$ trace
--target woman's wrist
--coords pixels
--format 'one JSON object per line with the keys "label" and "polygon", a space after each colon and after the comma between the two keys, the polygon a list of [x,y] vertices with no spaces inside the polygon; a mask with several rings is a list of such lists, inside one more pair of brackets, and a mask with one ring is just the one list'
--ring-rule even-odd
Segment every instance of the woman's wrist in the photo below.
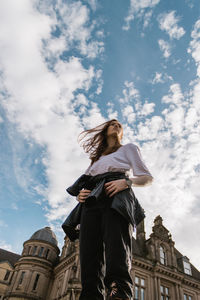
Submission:
{"label": "woman's wrist", "polygon": [[132,188],[131,187],[133,183],[129,178],[125,178],[126,183],[128,188]]}

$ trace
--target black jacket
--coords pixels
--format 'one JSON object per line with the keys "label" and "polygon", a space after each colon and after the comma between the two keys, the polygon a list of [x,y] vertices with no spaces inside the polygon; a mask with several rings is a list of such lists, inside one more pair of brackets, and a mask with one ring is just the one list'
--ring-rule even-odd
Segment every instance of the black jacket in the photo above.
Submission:
{"label": "black jacket", "polygon": [[[80,224],[81,212],[83,205],[90,206],[94,201],[98,201],[104,193],[104,184],[107,182],[123,178],[127,178],[124,173],[118,172],[108,172],[106,173],[94,176],[88,175],[83,175],[78,178],[73,185],[67,188],[67,192],[73,196],[77,196],[81,189],[85,188],[91,190],[92,190],[85,202],[86,203],[78,203],[76,207],[72,211],[62,225],[62,227],[67,236],[73,241],[79,237],[79,229],[75,228]],[[139,224],[143,220],[145,216],[144,211],[140,205],[131,188],[128,188],[119,192],[113,196],[111,207],[117,211],[130,223],[134,226]]]}

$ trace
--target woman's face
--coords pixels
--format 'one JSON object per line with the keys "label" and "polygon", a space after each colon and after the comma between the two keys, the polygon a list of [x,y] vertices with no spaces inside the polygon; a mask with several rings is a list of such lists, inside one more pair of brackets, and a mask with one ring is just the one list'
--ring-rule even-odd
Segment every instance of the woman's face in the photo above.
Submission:
{"label": "woman's face", "polygon": [[123,131],[122,126],[118,121],[112,121],[108,127],[107,130],[107,137],[112,136],[116,136],[116,134],[119,140],[120,142],[121,140],[123,135]]}

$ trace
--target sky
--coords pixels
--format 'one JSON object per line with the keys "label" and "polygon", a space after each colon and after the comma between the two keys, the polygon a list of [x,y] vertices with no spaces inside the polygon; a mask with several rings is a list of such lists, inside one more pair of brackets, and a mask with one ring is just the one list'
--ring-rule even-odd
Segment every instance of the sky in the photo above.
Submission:
{"label": "sky", "polygon": [[0,207],[0,247],[21,254],[24,241],[28,240],[35,231],[49,225],[55,232],[61,249],[63,245],[64,234],[61,228],[62,222],[77,203],[75,199],[67,194],[65,189],[87,169],[90,160],[77,141],[78,134],[85,129],[91,128],[111,118],[117,118],[123,125],[124,131],[123,144],[134,143],[140,148],[144,160],[155,179],[151,186],[134,188],[135,193],[146,213],[145,223],[147,239],[151,231],[155,217],[161,215],[164,225],[171,233],[177,249],[200,269],[199,239],[200,233],[200,191],[199,187],[200,161],[199,151],[200,147],[200,6],[198,0],[85,0],[81,1],[61,0],[0,0]]}

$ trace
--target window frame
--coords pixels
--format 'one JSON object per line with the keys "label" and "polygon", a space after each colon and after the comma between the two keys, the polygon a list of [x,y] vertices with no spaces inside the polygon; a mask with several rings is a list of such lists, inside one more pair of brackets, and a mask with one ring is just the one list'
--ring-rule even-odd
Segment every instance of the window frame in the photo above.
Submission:
{"label": "window frame", "polygon": [[37,290],[39,278],[40,278],[40,274],[38,272],[35,277],[35,279],[33,285],[32,291],[36,292],[35,291]]}
{"label": "window frame", "polygon": [[38,247],[36,246],[35,245],[32,249],[32,256],[36,256],[37,251]]}
{"label": "window frame", "polygon": [[[170,290],[170,286],[169,286],[165,284],[161,283],[160,286],[160,294],[161,298],[159,299],[164,300],[170,300],[171,298]],[[168,293],[166,293],[166,288],[168,291]],[[162,290],[161,288],[163,288],[163,292]]]}
{"label": "window frame", "polygon": [[165,248],[161,245],[160,244],[159,249],[160,263],[163,265],[167,265],[167,259],[166,252]]}
{"label": "window frame", "polygon": [[194,300],[193,295],[189,294],[186,292],[184,292],[184,300]]}
{"label": "window frame", "polygon": [[190,262],[183,260],[183,263],[184,273],[188,275],[192,276],[192,273],[191,266]]}
{"label": "window frame", "polygon": [[6,270],[6,273],[3,280],[6,281],[8,281],[10,276],[11,272],[10,270]]}
{"label": "window frame", "polygon": [[22,271],[19,278],[18,285],[18,286],[22,285],[23,282],[25,277],[26,272],[24,271]]}
{"label": "window frame", "polygon": [[[146,276],[140,275],[135,274],[134,285],[134,300],[145,300],[146,298],[146,293],[147,285],[146,283],[147,281],[145,277]],[[136,299],[135,295],[136,297],[135,292],[137,288],[138,292],[138,296]],[[138,282],[136,282],[136,277],[138,280]],[[142,281],[144,281],[144,284],[142,284]],[[143,298],[142,295],[142,290],[143,292]]]}
{"label": "window frame", "polygon": [[44,247],[42,245],[39,250],[38,256],[41,257],[43,256],[44,252]]}
{"label": "window frame", "polygon": [[44,257],[45,257],[47,260],[50,253],[50,249],[47,249]]}

